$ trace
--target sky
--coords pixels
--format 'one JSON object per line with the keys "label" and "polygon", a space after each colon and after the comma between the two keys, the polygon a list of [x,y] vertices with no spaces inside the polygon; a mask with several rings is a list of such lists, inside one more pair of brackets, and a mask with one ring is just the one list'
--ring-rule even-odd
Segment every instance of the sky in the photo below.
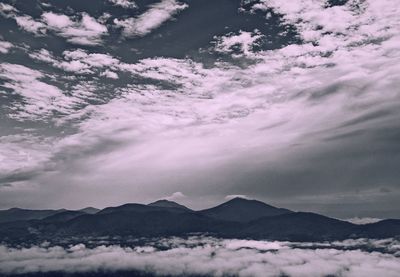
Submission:
{"label": "sky", "polygon": [[195,209],[207,208],[239,195],[295,210],[312,211],[341,218],[376,217],[381,218],[398,217],[400,210],[400,29],[400,7],[397,0],[350,0],[346,1],[302,0],[136,0],[48,1],[30,0],[23,1],[1,0],[0,6],[0,210],[13,207],[32,208],[62,208],[76,209],[88,206],[103,207],[133,202],[146,203],[162,198],[173,200]]}

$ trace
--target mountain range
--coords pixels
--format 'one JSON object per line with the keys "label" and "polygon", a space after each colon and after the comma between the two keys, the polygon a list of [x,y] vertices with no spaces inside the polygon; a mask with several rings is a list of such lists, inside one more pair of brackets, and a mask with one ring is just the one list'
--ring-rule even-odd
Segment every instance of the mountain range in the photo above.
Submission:
{"label": "mountain range", "polygon": [[362,225],[357,225],[344,221],[309,212],[296,212],[286,209],[278,208],[256,200],[249,200],[241,198],[235,198],[217,206],[206,210],[195,211],[172,201],[160,200],[147,205],[132,203],[114,207],[109,207],[99,210],[88,208],[76,211],[62,209],[58,210],[30,210],[14,208],[8,210],[0,211],[0,242],[12,243],[21,242],[57,241],[61,239],[76,238],[83,240],[88,237],[145,237],[184,236],[196,233],[202,233],[219,237],[284,240],[295,241],[324,241],[339,240],[351,238],[386,238],[400,236],[400,220],[394,219],[389,219],[374,223]]}

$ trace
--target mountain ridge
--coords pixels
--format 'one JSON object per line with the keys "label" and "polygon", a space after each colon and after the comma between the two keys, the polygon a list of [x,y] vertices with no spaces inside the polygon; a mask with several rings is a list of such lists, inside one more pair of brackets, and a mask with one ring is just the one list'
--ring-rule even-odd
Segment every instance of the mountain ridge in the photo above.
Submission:
{"label": "mountain ridge", "polygon": [[279,208],[272,206],[260,201],[252,199],[247,199],[236,197],[215,207],[199,211],[201,213],[210,217],[217,219],[230,220],[228,221],[247,222],[259,218],[266,216],[273,216],[293,212],[287,209]]}
{"label": "mountain ridge", "polygon": [[190,211],[194,211],[187,207],[176,202],[165,199],[161,199],[154,202],[147,204],[149,206],[161,207],[170,208],[176,208],[185,210]]}
{"label": "mountain ridge", "polygon": [[6,222],[0,225],[0,242],[13,243],[28,241],[38,242],[43,241],[67,241],[72,239],[84,242],[89,237],[95,238],[116,237],[122,239],[126,237],[133,238],[175,236],[186,236],[192,234],[205,234],[228,238],[298,241],[326,241],[341,240],[353,238],[373,238],[380,239],[400,236],[400,220],[394,219],[389,219],[374,223],[359,225],[311,212],[296,212],[272,206],[257,200],[235,198],[209,209],[194,211],[173,201],[165,200],[158,200],[147,205],[134,203],[130,203],[114,207],[107,207],[93,214],[88,214],[81,211],[65,211],[40,219],[19,220],[10,222]]}

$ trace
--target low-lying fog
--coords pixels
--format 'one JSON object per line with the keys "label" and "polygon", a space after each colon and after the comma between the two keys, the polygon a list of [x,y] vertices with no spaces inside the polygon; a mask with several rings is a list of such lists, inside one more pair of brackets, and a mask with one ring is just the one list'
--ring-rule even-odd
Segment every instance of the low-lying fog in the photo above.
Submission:
{"label": "low-lying fog", "polygon": [[53,272],[78,273],[97,272],[130,271],[141,272],[158,276],[186,276],[190,275],[211,276],[292,276],[300,277],[325,276],[373,276],[398,277],[400,270],[400,241],[395,239],[377,240],[360,239],[326,243],[301,243],[270,241],[238,240],[219,239],[210,237],[198,236],[193,236],[185,239],[173,237],[148,241],[145,245],[126,247],[118,245],[104,245],[92,247],[88,247],[83,244],[75,244],[68,247],[54,246],[45,243],[38,246],[24,247],[0,245],[0,274],[48,273]]}

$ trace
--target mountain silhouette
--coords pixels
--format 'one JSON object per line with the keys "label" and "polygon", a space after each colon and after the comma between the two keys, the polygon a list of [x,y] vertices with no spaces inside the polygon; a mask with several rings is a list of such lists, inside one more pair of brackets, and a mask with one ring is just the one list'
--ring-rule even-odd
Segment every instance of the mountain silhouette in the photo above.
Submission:
{"label": "mountain silhouette", "polygon": [[87,214],[94,214],[98,212],[99,211],[101,210],[93,207],[88,207],[78,210]]}
{"label": "mountain silhouette", "polygon": [[356,231],[356,226],[351,223],[313,213],[303,212],[294,212],[271,217],[265,217],[252,221],[244,229],[242,233],[253,238],[262,239],[296,240],[297,241],[330,240],[350,238]]}
{"label": "mountain silhouette", "polygon": [[207,216],[215,219],[231,221],[244,222],[255,220],[255,219],[267,216],[274,216],[283,214],[292,213],[292,211],[285,209],[278,208],[269,205],[263,202],[255,200],[249,200],[242,198],[237,197],[222,204],[212,208],[200,211],[200,213]]}
{"label": "mountain silhouette", "polygon": [[199,211],[194,211],[177,203],[166,200],[159,200],[148,205],[131,203],[113,207],[108,207],[94,214],[89,214],[79,211],[56,210],[59,212],[40,219],[34,218],[23,219],[16,217],[13,221],[3,222],[0,226],[0,242],[15,244],[19,243],[51,241],[60,243],[72,239],[85,242],[89,236],[93,238],[118,237],[121,243],[125,243],[125,238],[133,238],[175,236],[186,236],[192,234],[205,234],[219,237],[295,241],[329,241],[353,238],[392,238],[400,235],[400,220],[394,219],[385,220],[375,223],[359,225],[313,213],[305,212],[295,212],[285,209],[274,207],[260,201],[235,198],[215,207]]}
{"label": "mountain silhouette", "polygon": [[53,210],[34,210],[26,209],[14,208],[10,208],[12,209],[5,210],[1,210],[0,213],[0,223],[5,222],[23,220],[42,219],[55,214],[66,211],[65,209]]}
{"label": "mountain silhouette", "polygon": [[88,207],[77,211],[73,211],[65,209],[60,209],[54,210],[50,209],[42,210],[22,209],[18,208],[13,208],[6,210],[0,210],[0,223],[15,221],[26,220],[35,220],[46,219],[54,216],[54,220],[58,214],[59,218],[65,217],[66,218],[73,215],[93,214],[99,211],[98,209],[92,207]]}
{"label": "mountain silhouette", "polygon": [[86,214],[85,212],[81,211],[65,211],[63,212],[57,213],[43,219],[44,221],[53,222],[62,222],[67,221],[82,215]]}
{"label": "mountain silhouette", "polygon": [[158,207],[171,208],[175,208],[184,210],[188,211],[192,211],[192,210],[182,205],[175,202],[163,199],[153,202],[148,204],[148,206]]}

